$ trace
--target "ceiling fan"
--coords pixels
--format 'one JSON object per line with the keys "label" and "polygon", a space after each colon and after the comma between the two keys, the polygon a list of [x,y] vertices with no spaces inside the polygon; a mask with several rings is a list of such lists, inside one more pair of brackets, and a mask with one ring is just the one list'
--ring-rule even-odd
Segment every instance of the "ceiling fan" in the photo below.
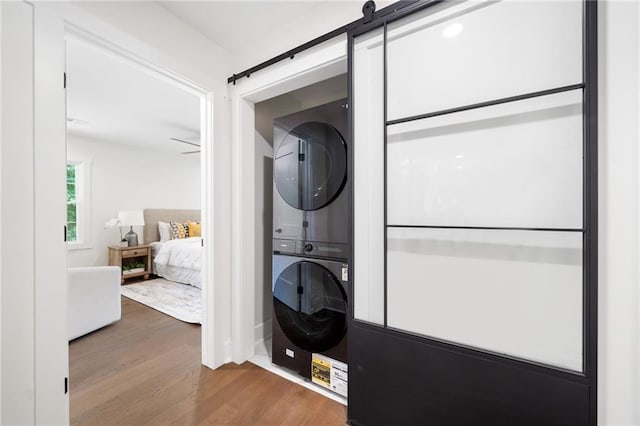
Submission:
{"label": "ceiling fan", "polygon": [[[195,142],[189,141],[182,139],[172,137],[168,139],[175,141],[183,143],[194,146],[200,148],[200,144]],[[199,150],[182,152],[179,154],[191,154],[200,153],[200,149],[197,149]]]}

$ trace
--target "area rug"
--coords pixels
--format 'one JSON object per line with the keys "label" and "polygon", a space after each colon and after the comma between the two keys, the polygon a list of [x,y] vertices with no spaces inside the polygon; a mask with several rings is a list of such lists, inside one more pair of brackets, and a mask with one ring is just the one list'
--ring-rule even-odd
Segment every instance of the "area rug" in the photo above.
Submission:
{"label": "area rug", "polygon": [[121,286],[121,295],[185,322],[200,324],[202,316],[201,291],[199,288],[159,278]]}

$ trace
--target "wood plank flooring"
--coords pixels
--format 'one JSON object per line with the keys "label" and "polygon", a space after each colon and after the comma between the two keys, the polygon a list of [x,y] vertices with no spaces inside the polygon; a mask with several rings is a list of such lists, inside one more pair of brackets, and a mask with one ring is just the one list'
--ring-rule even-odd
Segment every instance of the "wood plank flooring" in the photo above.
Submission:
{"label": "wood plank flooring", "polygon": [[122,321],[70,342],[70,412],[72,425],[197,425],[205,424],[264,425],[344,425],[346,421],[346,407],[249,363],[239,365],[229,364],[213,371],[200,364],[200,327],[182,322],[126,298],[122,298]]}

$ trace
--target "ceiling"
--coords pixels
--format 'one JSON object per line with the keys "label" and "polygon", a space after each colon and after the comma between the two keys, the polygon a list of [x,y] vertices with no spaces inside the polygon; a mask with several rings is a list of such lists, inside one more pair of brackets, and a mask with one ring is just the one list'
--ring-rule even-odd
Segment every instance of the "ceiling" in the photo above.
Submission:
{"label": "ceiling", "polygon": [[[235,71],[239,72],[362,17],[361,10],[365,0],[353,0],[331,1],[323,0],[291,1],[163,1],[158,3],[189,25],[231,53],[233,59]],[[393,2],[390,1],[376,1],[377,10]]]}
{"label": "ceiling", "polygon": [[152,149],[176,153],[198,149],[190,145],[170,140],[173,137],[199,143],[200,113],[200,101],[197,96],[158,78],[141,68],[118,56],[78,40],[69,39],[67,45],[67,129],[70,134],[110,142],[137,146],[146,149]]}
{"label": "ceiling", "polygon": [[[72,135],[176,153],[191,151],[196,147],[170,140],[176,138],[199,143],[200,109],[199,100],[196,96],[157,77],[123,58],[77,39],[69,38],[67,72],[68,76],[67,101],[68,132]],[[362,1],[264,1],[163,1],[158,4],[179,19],[231,53],[237,72],[263,61],[361,17]],[[391,3],[378,1],[378,9]]]}

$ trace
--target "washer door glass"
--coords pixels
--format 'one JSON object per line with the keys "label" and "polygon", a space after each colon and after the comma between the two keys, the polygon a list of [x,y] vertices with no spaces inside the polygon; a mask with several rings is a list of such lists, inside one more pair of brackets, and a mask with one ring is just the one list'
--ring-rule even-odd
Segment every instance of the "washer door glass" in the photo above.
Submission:
{"label": "washer door glass", "polygon": [[345,184],[347,172],[347,157],[346,145],[340,133],[334,128],[326,123],[314,122],[306,122],[296,127],[286,135],[275,154],[274,167],[274,176],[277,189],[283,199],[292,207],[308,211],[322,208],[331,202],[338,196]]}
{"label": "washer door glass", "polygon": [[302,349],[311,352],[323,352],[337,345],[342,339],[346,332],[346,314],[347,306],[346,295],[340,283],[332,273],[325,268],[315,263],[304,261],[300,261],[289,266],[278,276],[273,290],[275,315],[278,322],[285,335],[296,345]]}

